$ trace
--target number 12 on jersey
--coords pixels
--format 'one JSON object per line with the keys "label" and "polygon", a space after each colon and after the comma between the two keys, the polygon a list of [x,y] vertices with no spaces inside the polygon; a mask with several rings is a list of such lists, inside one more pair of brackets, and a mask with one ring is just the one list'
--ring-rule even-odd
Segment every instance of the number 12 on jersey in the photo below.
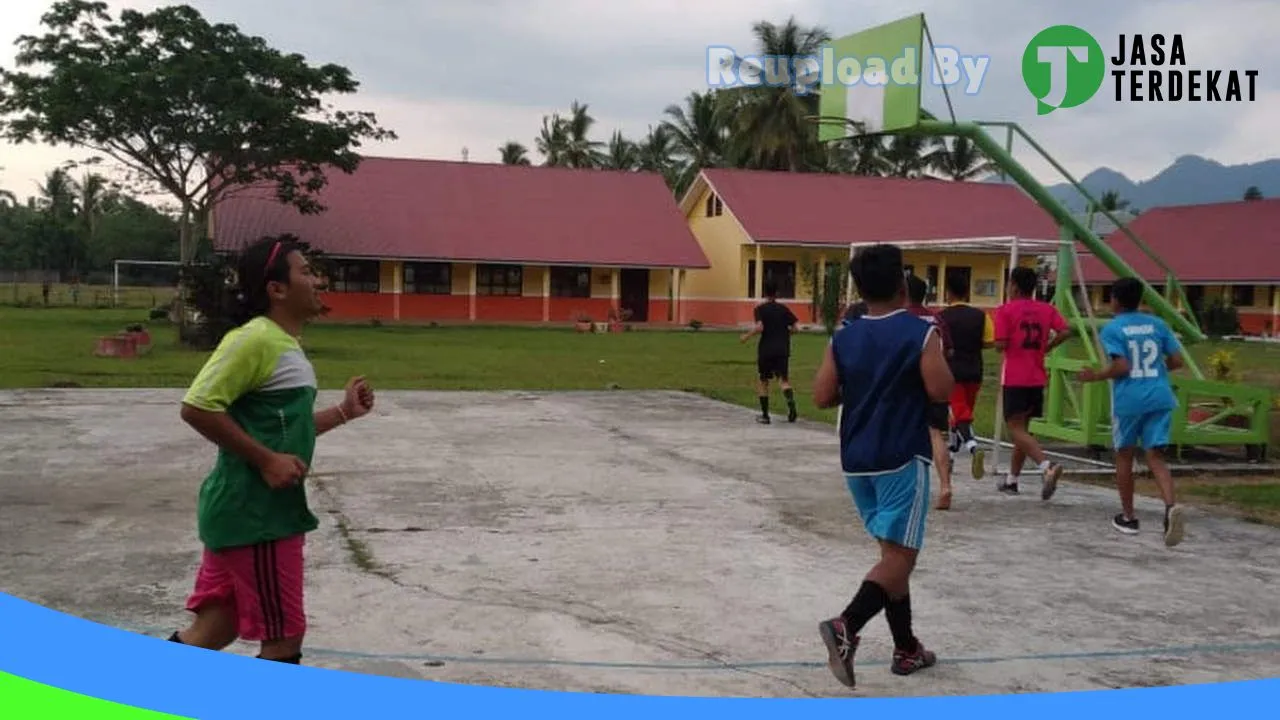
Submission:
{"label": "number 12 on jersey", "polygon": [[1157,363],[1160,358],[1160,345],[1153,339],[1148,338],[1140,340],[1129,340],[1128,345],[1130,357],[1130,368],[1129,377],[1134,379],[1155,378],[1161,376]]}

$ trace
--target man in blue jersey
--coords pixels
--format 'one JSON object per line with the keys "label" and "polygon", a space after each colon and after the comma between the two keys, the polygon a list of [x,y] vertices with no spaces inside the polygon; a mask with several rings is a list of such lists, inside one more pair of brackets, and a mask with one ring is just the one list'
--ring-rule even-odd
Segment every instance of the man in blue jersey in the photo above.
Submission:
{"label": "man in blue jersey", "polygon": [[861,249],[850,263],[850,273],[868,307],[865,315],[835,332],[815,379],[813,399],[820,408],[842,406],[839,429],[842,469],[867,532],[880,543],[881,557],[865,577],[853,599],[838,617],[821,622],[818,628],[829,653],[829,667],[839,682],[854,688],[854,657],[864,625],[883,609],[895,644],[891,671],[904,676],[936,664],[936,655],[924,648],[912,631],[909,579],[923,543],[929,499],[932,448],[929,422],[930,404],[948,400],[954,384],[936,326],[904,308],[906,288],[901,249],[892,245],[877,245]]}
{"label": "man in blue jersey", "polygon": [[1087,369],[1080,373],[1080,379],[1087,382],[1111,380],[1113,437],[1116,453],[1117,485],[1123,511],[1113,519],[1113,527],[1124,534],[1138,534],[1139,522],[1135,515],[1133,467],[1136,449],[1140,445],[1165,502],[1164,539],[1167,546],[1174,546],[1182,540],[1184,529],[1183,512],[1176,502],[1171,472],[1160,451],[1169,444],[1172,416],[1177,404],[1169,379],[1169,371],[1183,367],[1182,348],[1169,326],[1159,317],[1139,311],[1143,290],[1142,282],[1133,278],[1120,278],[1112,286],[1112,305],[1116,316],[1101,330],[1101,341],[1111,364],[1103,370]]}

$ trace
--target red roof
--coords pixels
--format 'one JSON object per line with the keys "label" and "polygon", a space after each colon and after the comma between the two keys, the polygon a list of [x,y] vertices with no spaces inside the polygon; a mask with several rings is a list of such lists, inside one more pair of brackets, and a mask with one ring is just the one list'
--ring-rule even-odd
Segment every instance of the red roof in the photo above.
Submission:
{"label": "red roof", "polygon": [[1057,240],[1058,230],[1050,215],[1014,185],[977,182],[960,182],[928,178],[919,179],[708,168],[703,175],[754,241],[764,243],[826,244],[846,246],[855,242],[893,242],[1010,237],[1038,240]]}
{"label": "red roof", "polygon": [[538,167],[431,160],[366,157],[351,176],[336,169],[327,173],[328,185],[317,198],[328,209],[319,215],[305,215],[275,200],[271,188],[241,190],[216,206],[213,222],[217,250],[237,249],[266,235],[290,233],[331,256],[442,261],[649,267],[707,268],[708,261],[662,177],[656,173]]}
{"label": "red roof", "polygon": [[[1127,225],[1174,273],[1181,284],[1242,283],[1270,284],[1280,281],[1280,199],[1260,200],[1152,208],[1141,213]],[[1150,284],[1164,284],[1165,274],[1123,231],[1117,230],[1105,239],[1108,246]],[[1111,282],[1115,277],[1096,257],[1081,255],[1081,268],[1087,283]]]}

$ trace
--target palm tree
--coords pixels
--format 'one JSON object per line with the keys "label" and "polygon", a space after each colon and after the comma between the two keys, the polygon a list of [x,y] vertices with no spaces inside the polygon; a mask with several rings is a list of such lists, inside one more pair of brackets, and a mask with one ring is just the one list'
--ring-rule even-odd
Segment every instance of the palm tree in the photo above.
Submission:
{"label": "palm tree", "polygon": [[624,137],[620,131],[615,131],[610,140],[607,151],[602,159],[601,167],[614,170],[634,170],[640,164],[639,150],[636,144]]}
{"label": "palm tree", "polygon": [[1109,190],[1104,192],[1099,201],[1098,208],[1112,213],[1127,209],[1130,205],[1130,201],[1126,199],[1122,199],[1117,191],[1113,190]]}
{"label": "palm tree", "polygon": [[10,191],[5,189],[0,189],[0,206],[12,208],[17,206],[18,203],[16,195]]}
{"label": "palm tree", "polygon": [[944,176],[956,181],[966,181],[985,176],[995,171],[995,167],[967,137],[959,136],[952,139],[949,144],[944,143],[933,156],[933,168]]}
{"label": "palm tree", "polygon": [[[817,114],[817,93],[797,94],[794,87],[761,85],[733,89],[726,94],[734,117],[733,130],[735,134],[733,153],[738,164],[751,168],[804,171],[821,162],[816,126],[805,118]],[[759,22],[752,26],[760,55],[778,57],[812,56],[818,54],[823,44],[830,40],[830,34],[822,27],[800,27],[792,16],[781,26],[768,22]]]}
{"label": "palm tree", "polygon": [[1259,187],[1250,185],[1243,194],[1243,200],[1248,201],[1260,200],[1263,199],[1263,195]]}
{"label": "palm tree", "polygon": [[544,166],[564,166],[569,144],[566,125],[558,113],[548,117],[544,116],[541,131],[535,142],[537,150],[544,157]]}
{"label": "palm tree", "polygon": [[518,165],[527,166],[531,165],[527,149],[523,144],[515,141],[509,141],[499,147],[501,159],[501,162],[506,165]]}
{"label": "palm tree", "polygon": [[684,174],[682,164],[675,158],[674,137],[671,131],[664,123],[656,127],[650,127],[646,136],[638,145],[638,170],[660,173],[677,196],[683,193],[687,186],[681,186],[681,178]]}
{"label": "palm tree", "polygon": [[598,166],[603,158],[601,142],[590,140],[589,133],[596,120],[588,113],[588,106],[575,100],[571,105],[569,117],[565,121],[565,132],[568,142],[565,155],[566,162],[570,167],[581,168],[590,168]]}
{"label": "palm tree", "polygon": [[667,106],[663,113],[669,117],[662,124],[670,134],[676,152],[683,162],[684,168],[678,183],[686,186],[704,168],[720,166],[724,161],[725,150],[729,140],[728,126],[725,121],[726,105],[723,95],[712,91],[701,93],[695,91],[686,96],[684,106],[674,104]]}

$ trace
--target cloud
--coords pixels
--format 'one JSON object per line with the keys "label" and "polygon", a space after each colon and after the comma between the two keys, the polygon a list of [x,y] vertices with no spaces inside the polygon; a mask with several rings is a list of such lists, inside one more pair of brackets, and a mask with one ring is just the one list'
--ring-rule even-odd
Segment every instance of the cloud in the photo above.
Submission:
{"label": "cloud", "polygon": [[[402,139],[365,150],[381,154],[457,158],[465,145],[473,161],[496,161],[498,145],[513,138],[532,149],[543,115],[567,109],[572,100],[585,102],[597,119],[596,137],[603,141],[617,128],[634,137],[662,120],[662,109],[705,87],[706,47],[711,44],[753,50],[752,24],[762,19],[780,23],[793,16],[804,25],[821,25],[837,37],[918,11],[926,13],[933,42],[992,59],[981,92],[971,97],[952,87],[950,97],[960,118],[1017,121],[1077,176],[1104,164],[1142,180],[1183,154],[1196,153],[1229,163],[1280,155],[1280,139],[1269,128],[1280,116],[1272,72],[1280,66],[1280,48],[1268,36],[1280,23],[1280,6],[1269,0],[1161,0],[1118,4],[1105,0],[1028,3],[1015,0],[921,0],[907,9],[895,0],[866,0],[855,5],[843,0],[653,0],[647,3],[611,3],[594,0],[473,0],[469,3],[407,3],[394,0],[190,0],[213,21],[230,22],[284,50],[300,52],[314,62],[337,62],[350,68],[362,84],[358,96],[343,99],[343,106],[374,111]],[[1119,33],[1182,33],[1189,67],[1261,69],[1255,104],[1116,103],[1110,83],[1087,105],[1039,117],[1021,78],[1021,56],[1027,43],[1043,26],[1077,24],[1095,35],[1109,55]],[[0,183],[19,186],[69,155],[64,149],[0,147]],[[0,25],[7,33],[33,32],[49,0],[7,0],[0,8]],[[1019,151],[1028,169],[1049,183],[1058,180],[1047,164]],[[947,107],[938,88],[925,88],[926,107],[945,116]],[[165,4],[154,0],[115,0],[111,6],[149,8]],[[0,51],[0,63],[12,61],[8,47]]]}

